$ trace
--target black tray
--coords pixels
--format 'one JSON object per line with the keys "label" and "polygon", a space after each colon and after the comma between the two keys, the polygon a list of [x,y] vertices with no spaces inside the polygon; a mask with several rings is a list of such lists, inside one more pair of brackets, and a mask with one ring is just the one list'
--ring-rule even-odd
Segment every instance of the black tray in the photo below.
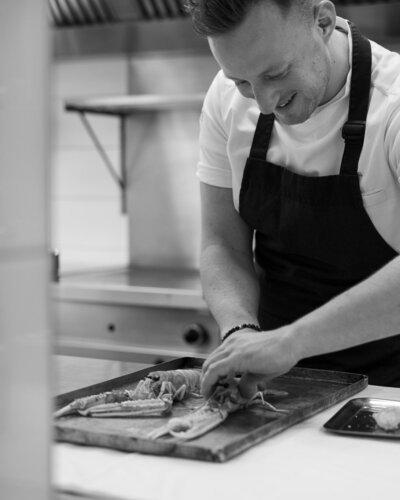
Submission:
{"label": "black tray", "polygon": [[329,431],[342,434],[375,437],[400,439],[400,429],[392,430],[385,430],[379,427],[376,422],[373,416],[385,410],[392,409],[400,410],[400,401],[380,399],[376,398],[357,398],[349,401],[328,421],[324,424],[324,428]]}

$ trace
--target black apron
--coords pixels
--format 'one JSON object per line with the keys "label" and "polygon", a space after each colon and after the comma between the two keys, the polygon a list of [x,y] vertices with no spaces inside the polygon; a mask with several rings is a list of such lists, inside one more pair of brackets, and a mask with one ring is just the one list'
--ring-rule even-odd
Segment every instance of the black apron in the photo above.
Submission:
{"label": "black apron", "polygon": [[[287,168],[265,161],[274,122],[274,115],[260,115],[248,159],[244,171],[239,200],[239,214],[255,232],[255,259],[260,270],[260,297],[259,320],[263,330],[274,329],[292,322],[322,305],[334,297],[368,277],[398,255],[383,239],[375,228],[364,208],[358,178],[358,162],[364,140],[365,124],[368,111],[371,73],[371,49],[369,41],[361,35],[355,26],[351,25],[353,44],[352,74],[348,120],[342,130],[345,146],[339,174],[317,177],[300,175]],[[368,343],[348,349],[302,360],[298,365],[316,368],[368,374],[370,384],[400,386],[400,334],[389,338]]]}

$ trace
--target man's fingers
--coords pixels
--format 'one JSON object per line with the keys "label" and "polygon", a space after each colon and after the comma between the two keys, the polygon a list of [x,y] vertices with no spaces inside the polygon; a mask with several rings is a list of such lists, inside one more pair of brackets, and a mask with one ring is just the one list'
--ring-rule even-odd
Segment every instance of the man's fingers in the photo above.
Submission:
{"label": "man's fingers", "polygon": [[210,370],[210,369],[203,373],[203,375],[201,383],[201,392],[202,394],[206,399],[210,397],[213,391],[214,387],[218,381],[218,380],[221,375],[219,375],[218,369],[214,369]]}
{"label": "man's fingers", "polygon": [[211,352],[203,364],[203,372],[208,369],[209,365],[214,363],[215,361],[220,359],[225,358],[231,354],[234,354],[235,352],[228,343],[221,343],[215,350]]}
{"label": "man's fingers", "polygon": [[227,356],[223,349],[220,348],[222,347],[219,347],[209,355],[207,359],[204,362],[202,368],[203,374],[204,374],[216,363],[223,359]]}
{"label": "man's fingers", "polygon": [[215,386],[221,379],[234,377],[234,372],[230,365],[228,357],[218,355],[213,357],[213,360],[207,365],[205,369],[203,367],[203,372],[201,384],[201,392],[206,399],[211,396],[214,390]]}

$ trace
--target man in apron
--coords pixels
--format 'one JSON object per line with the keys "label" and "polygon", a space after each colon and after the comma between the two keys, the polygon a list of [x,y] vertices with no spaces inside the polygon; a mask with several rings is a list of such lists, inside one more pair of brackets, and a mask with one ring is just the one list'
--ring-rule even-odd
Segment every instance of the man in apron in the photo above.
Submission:
{"label": "man in apron", "polygon": [[204,363],[203,393],[208,396],[218,379],[241,372],[241,393],[248,395],[270,378],[284,373],[295,365],[368,374],[370,384],[400,386],[400,152],[400,56],[368,41],[354,25],[336,16],[334,5],[328,0],[288,0],[230,1],[194,0],[189,2],[195,29],[208,37],[211,50],[221,69],[209,90],[202,111],[198,173],[201,184],[202,214],[202,241],[201,274],[205,298],[221,330],[223,342]]}

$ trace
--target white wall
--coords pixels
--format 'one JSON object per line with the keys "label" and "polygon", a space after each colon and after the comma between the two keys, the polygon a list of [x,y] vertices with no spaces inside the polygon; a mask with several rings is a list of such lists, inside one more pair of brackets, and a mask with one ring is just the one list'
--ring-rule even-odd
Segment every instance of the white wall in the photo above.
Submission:
{"label": "white wall", "polygon": [[[199,155],[198,143],[201,102],[189,109],[175,109],[150,113],[132,114],[127,121],[127,152],[128,164],[127,175],[128,181],[127,200],[128,210],[131,215],[129,225],[130,263],[138,266],[197,269],[199,265],[200,241],[200,202],[199,183],[195,173]],[[189,95],[205,93],[218,69],[215,62],[210,54],[171,53],[149,54],[132,58],[130,62],[130,86],[132,92],[168,95]]]}
{"label": "white wall", "polygon": [[[111,177],[85,129],[78,114],[64,110],[66,99],[111,95],[125,95],[128,91],[127,59],[114,57],[56,61],[53,68],[52,125],[53,136],[52,157],[52,167],[53,181],[52,185],[53,247],[59,248],[61,270],[125,265],[128,261],[128,248],[127,217],[121,213],[121,202],[119,188]],[[119,119],[114,117],[87,115],[102,144],[117,170],[120,166],[120,152]]]}
{"label": "white wall", "polygon": [[48,122],[49,80],[49,48],[46,5],[40,0],[1,0],[0,6],[0,279],[0,499],[19,500],[25,498],[32,500],[45,500],[50,498],[50,389],[49,364],[50,320],[48,296],[48,286],[50,274],[49,257],[49,191],[48,187],[49,161]]}
{"label": "white wall", "polygon": [[[210,55],[151,54],[135,56],[129,59],[115,57],[57,61],[54,65],[53,86],[53,188],[52,201],[53,223],[53,246],[60,250],[61,272],[101,267],[117,267],[129,264],[156,266],[196,267],[200,235],[200,209],[198,187],[195,171],[198,155],[198,119],[200,108],[192,112],[151,114],[129,118],[127,140],[128,200],[129,218],[121,213],[121,200],[119,188],[111,176],[94,146],[77,113],[64,111],[65,101],[69,99],[99,96],[154,93],[171,94],[205,92],[218,68]],[[119,118],[89,114],[89,120],[116,168],[120,168],[120,137]]]}

